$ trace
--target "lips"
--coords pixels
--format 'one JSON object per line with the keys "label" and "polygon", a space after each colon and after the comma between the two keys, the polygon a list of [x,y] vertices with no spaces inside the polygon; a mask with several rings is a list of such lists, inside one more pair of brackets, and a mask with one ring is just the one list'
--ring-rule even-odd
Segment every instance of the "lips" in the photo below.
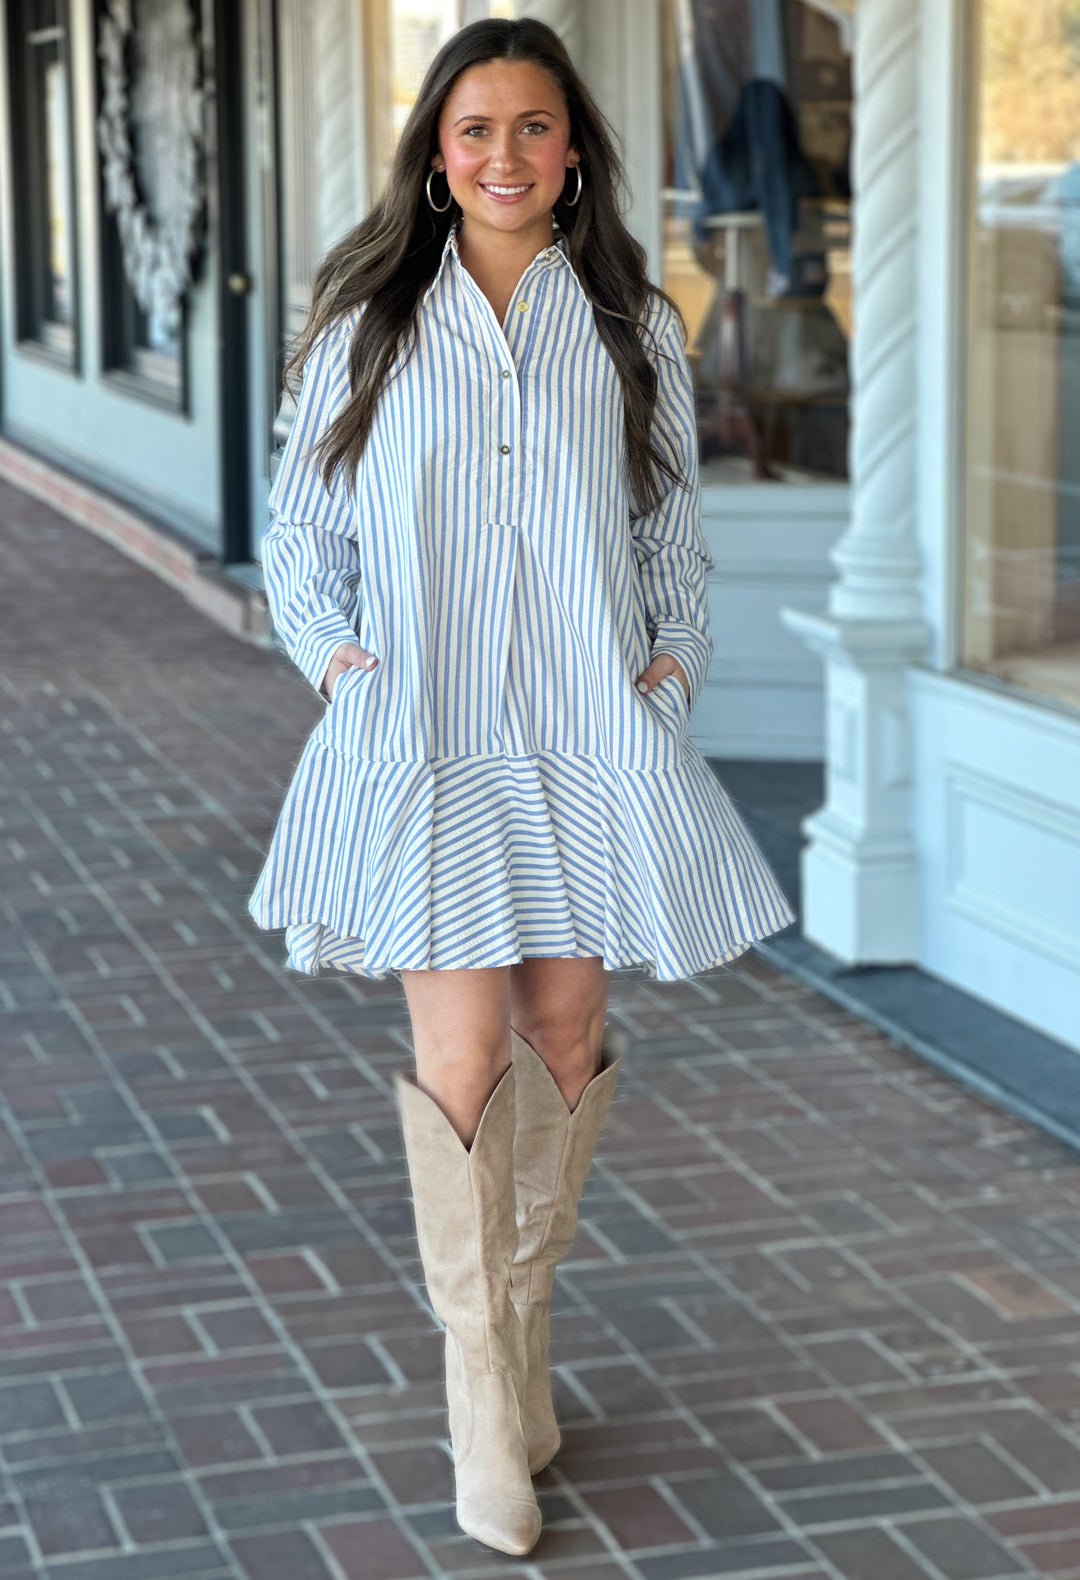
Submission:
{"label": "lips", "polygon": [[497,202],[512,202],[517,201],[526,196],[532,189],[533,183],[505,184],[495,184],[479,183],[481,189],[488,197]]}

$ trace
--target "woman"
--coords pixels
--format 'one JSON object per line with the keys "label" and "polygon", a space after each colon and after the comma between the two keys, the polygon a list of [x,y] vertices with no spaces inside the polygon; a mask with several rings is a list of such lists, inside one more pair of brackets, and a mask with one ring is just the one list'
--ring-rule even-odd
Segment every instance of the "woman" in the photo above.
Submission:
{"label": "woman", "polygon": [[330,703],[299,761],[250,910],[262,927],[286,927],[289,965],[401,978],[410,1013],[418,1077],[396,1084],[430,1303],[446,1327],[447,1390],[459,1525],[503,1553],[531,1551],[541,1526],[531,1479],[559,1448],[548,1373],[548,1308],[555,1268],[574,1236],[578,1201],[618,1073],[618,1033],[606,1026],[606,971],[635,966],[659,980],[681,980],[728,959],[792,919],[774,879],[686,730],[711,657],[705,583],[711,563],[700,532],[693,394],[676,309],[646,278],[644,253],[622,225],[617,200],[622,175],[607,126],[554,32],[538,22],[481,21],[458,32],[434,60],[403,132],[385,195],[323,264],[295,363],[304,369],[298,411],[270,498],[274,516],[262,550],[272,614],[294,661]]}

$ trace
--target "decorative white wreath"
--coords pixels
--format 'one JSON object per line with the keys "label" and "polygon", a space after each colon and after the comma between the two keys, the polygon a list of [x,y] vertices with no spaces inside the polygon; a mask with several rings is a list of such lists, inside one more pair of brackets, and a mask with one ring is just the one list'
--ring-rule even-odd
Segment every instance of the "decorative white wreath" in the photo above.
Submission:
{"label": "decorative white wreath", "polygon": [[190,0],[174,0],[183,14],[178,31],[183,41],[180,48],[169,52],[169,90],[163,108],[172,108],[174,125],[169,126],[169,184],[172,202],[153,212],[138,188],[132,140],[131,85],[128,64],[134,25],[131,0],[106,0],[98,45],[103,81],[102,105],[97,124],[107,210],[116,214],[124,271],[139,306],[172,334],[180,325],[183,300],[193,280],[193,267],[205,211],[203,172],[203,97],[199,47],[195,37]]}

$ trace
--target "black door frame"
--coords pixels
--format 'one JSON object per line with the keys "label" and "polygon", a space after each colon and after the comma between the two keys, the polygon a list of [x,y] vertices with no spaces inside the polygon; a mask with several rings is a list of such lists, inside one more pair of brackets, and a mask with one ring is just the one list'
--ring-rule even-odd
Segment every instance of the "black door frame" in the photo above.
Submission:
{"label": "black door frame", "polygon": [[227,565],[251,561],[250,436],[248,386],[248,273],[246,223],[243,28],[243,7],[238,0],[205,0],[204,15],[210,10],[208,41],[211,47],[210,83],[218,241],[219,431],[221,462],[222,562]]}

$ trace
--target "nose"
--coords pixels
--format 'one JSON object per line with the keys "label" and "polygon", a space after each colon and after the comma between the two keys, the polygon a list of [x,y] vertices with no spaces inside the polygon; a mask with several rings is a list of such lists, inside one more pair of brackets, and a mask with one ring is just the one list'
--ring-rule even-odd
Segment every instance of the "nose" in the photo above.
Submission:
{"label": "nose", "polygon": [[497,172],[504,173],[515,171],[521,167],[520,156],[510,132],[496,133],[489,156],[489,166]]}

